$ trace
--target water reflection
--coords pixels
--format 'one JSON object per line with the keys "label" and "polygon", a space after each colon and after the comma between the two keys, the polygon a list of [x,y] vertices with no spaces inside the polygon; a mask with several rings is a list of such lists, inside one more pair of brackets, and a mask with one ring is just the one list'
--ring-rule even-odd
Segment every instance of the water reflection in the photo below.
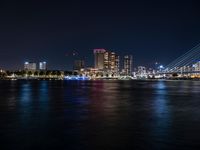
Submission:
{"label": "water reflection", "polygon": [[163,118],[167,120],[170,119],[170,117],[169,119],[170,109],[168,105],[169,103],[168,95],[166,94],[168,94],[168,90],[167,89],[164,81],[161,81],[156,84],[155,93],[156,94],[153,106],[154,108],[154,113],[155,117],[161,118],[161,119]]}
{"label": "water reflection", "polygon": [[21,121],[25,123],[29,118],[28,115],[29,117],[32,110],[32,107],[34,106],[31,105],[33,101],[32,98],[32,90],[31,83],[27,82],[23,82],[25,83],[22,83],[20,88],[19,89],[19,112],[21,113],[20,118],[21,116]]}
{"label": "water reflection", "polygon": [[17,91],[17,87],[18,89],[16,82],[14,81],[10,81],[10,87],[2,87],[5,88],[0,90],[2,92],[4,92],[2,93],[6,95],[4,96],[3,97],[6,102],[7,102],[7,106],[10,112],[11,111],[15,111],[17,103],[17,98],[15,97],[17,97],[16,93]]}
{"label": "water reflection", "polygon": [[173,149],[177,147],[181,149],[188,149],[193,146],[198,147],[200,130],[200,115],[199,111],[200,103],[199,98],[200,86],[200,82],[194,82],[138,81],[109,81],[104,81],[27,81],[5,82],[0,82],[0,98],[0,118],[2,122],[0,125],[0,144],[9,149],[69,149],[157,149]]}
{"label": "water reflection", "polygon": [[31,100],[32,100],[31,97],[32,92],[31,85],[29,82],[25,82],[27,83],[23,83],[20,88],[20,93],[21,95],[20,96],[21,100],[20,98],[20,103],[22,106],[30,104]]}
{"label": "water reflection", "polygon": [[[155,97],[153,100],[153,108],[152,115],[153,121],[150,129],[152,138],[154,145],[155,148],[156,146],[159,150],[160,149],[166,148],[169,143],[165,142],[170,138],[171,138],[171,130],[170,130],[172,122],[170,106],[169,107],[170,101],[170,100],[168,96],[168,92],[169,92],[167,88],[166,83],[165,81],[160,81],[156,83],[155,90]],[[163,144],[163,143],[167,143],[168,144]]]}
{"label": "water reflection", "polygon": [[39,109],[45,111],[45,112],[49,110],[49,86],[47,81],[41,81],[39,85],[41,86],[38,87],[39,91],[39,97],[38,95],[39,99],[39,107],[40,105]]}

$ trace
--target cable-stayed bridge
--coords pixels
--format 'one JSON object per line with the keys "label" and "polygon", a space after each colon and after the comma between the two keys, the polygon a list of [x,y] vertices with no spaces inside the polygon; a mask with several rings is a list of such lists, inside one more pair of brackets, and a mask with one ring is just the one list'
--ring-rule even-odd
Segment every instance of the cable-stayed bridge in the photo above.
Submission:
{"label": "cable-stayed bridge", "polygon": [[162,70],[161,73],[169,74],[176,73],[186,74],[191,73],[200,73],[200,44],[198,44],[198,45],[194,47],[186,53],[176,59],[166,66],[165,69]]}

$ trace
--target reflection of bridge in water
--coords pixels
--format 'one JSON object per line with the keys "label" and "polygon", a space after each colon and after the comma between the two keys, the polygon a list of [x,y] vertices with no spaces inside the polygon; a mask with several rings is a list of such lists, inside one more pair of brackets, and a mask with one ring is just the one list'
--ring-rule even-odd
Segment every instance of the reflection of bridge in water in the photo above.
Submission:
{"label": "reflection of bridge in water", "polygon": [[196,74],[200,74],[200,44],[198,44],[198,45],[194,47],[186,53],[179,57],[173,61],[168,65],[166,66],[164,70],[163,70],[158,73],[165,74]]}

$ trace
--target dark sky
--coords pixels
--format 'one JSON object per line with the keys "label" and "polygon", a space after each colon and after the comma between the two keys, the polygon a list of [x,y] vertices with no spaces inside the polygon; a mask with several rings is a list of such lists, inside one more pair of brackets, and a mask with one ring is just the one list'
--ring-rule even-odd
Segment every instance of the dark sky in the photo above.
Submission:
{"label": "dark sky", "polygon": [[[14,69],[23,68],[23,61],[47,61],[50,69],[69,69],[74,59],[83,58],[86,60],[87,66],[93,66],[93,48],[104,48],[115,51],[120,55],[131,54],[134,56],[134,61],[135,65],[148,65],[152,64],[156,61],[167,64],[180,55],[186,52],[191,48],[200,42],[200,11],[198,3],[192,0],[184,1],[163,1],[154,1],[150,0],[144,1],[141,0],[137,1],[132,0],[114,1],[105,0],[93,1],[82,0],[50,1],[45,0],[21,1],[2,0],[0,6],[0,68],[9,69]],[[75,57],[66,57],[65,54],[73,50],[79,51],[79,55]]]}

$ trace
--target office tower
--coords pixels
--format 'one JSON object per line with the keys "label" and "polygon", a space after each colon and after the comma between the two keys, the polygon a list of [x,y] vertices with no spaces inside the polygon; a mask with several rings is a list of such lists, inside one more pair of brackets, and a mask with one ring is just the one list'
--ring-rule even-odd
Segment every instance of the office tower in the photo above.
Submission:
{"label": "office tower", "polygon": [[101,70],[105,69],[104,68],[104,53],[107,51],[104,49],[94,49],[94,54],[95,64],[95,68]]}
{"label": "office tower", "polygon": [[74,61],[74,65],[73,69],[79,71],[80,71],[80,70],[85,68],[85,64],[84,60],[76,60]]}
{"label": "office tower", "polygon": [[110,73],[113,73],[115,70],[115,53],[113,52],[106,51],[104,54],[104,70],[103,68],[104,72]]}
{"label": "office tower", "polygon": [[110,67],[111,72],[115,72],[116,64],[116,54],[113,52],[111,52],[110,55],[110,65],[109,63]]}
{"label": "office tower", "polygon": [[25,62],[24,65],[24,70],[33,71],[35,71],[37,69],[36,64],[37,63],[31,62]]}
{"label": "office tower", "polygon": [[115,52],[111,52],[104,49],[96,49],[94,50],[95,58],[95,68],[100,70],[107,74],[117,75],[119,72],[119,57]]}
{"label": "office tower", "polygon": [[45,62],[39,62],[39,70],[46,70],[47,68],[47,63]]}
{"label": "office tower", "polygon": [[128,55],[124,56],[124,71],[125,75],[132,75],[132,70],[133,64],[132,55]]}
{"label": "office tower", "polygon": [[103,70],[105,71],[109,71],[110,67],[109,69],[110,65],[110,52],[106,51],[104,52],[104,56],[103,65],[104,63]]}
{"label": "office tower", "polygon": [[117,74],[118,75],[120,71],[120,59],[119,55],[115,55],[115,71]]}
{"label": "office tower", "polygon": [[118,74],[119,72],[119,56],[114,52],[110,52],[109,61],[109,70],[113,73]]}

